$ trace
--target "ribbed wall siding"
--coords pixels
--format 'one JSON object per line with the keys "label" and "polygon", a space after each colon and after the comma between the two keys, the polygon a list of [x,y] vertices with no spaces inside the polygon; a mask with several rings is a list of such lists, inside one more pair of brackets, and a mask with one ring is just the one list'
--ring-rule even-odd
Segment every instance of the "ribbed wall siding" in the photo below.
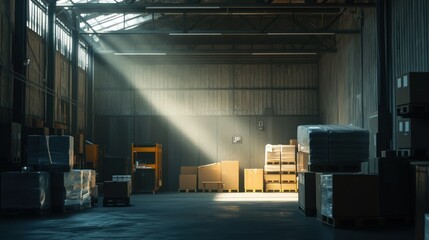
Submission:
{"label": "ribbed wall siding", "polygon": [[317,64],[216,64],[148,65],[140,64],[124,59],[100,59],[96,63],[95,100],[95,111],[97,115],[141,115],[145,116],[168,115],[216,116],[241,115],[261,115],[265,114],[286,115],[318,115],[318,95]]}
{"label": "ribbed wall siding", "polygon": [[6,111],[0,111],[5,116],[0,116],[0,120],[9,120],[11,114],[7,114],[10,109],[10,113],[13,106],[13,79],[10,71],[13,67],[10,60],[12,56],[12,51],[11,46],[13,23],[14,20],[10,18],[10,12],[7,10],[14,11],[10,6],[10,0],[6,0],[4,1],[0,1],[0,63],[3,67],[0,67],[0,108]]}
{"label": "ribbed wall siding", "polygon": [[369,125],[368,121],[371,114],[378,112],[378,100],[377,77],[377,67],[378,51],[376,21],[376,9],[366,9],[364,12],[364,26],[362,30],[363,58],[363,67],[362,71],[363,75],[363,99],[364,113],[365,119],[364,126],[366,129]]}
{"label": "ribbed wall siding", "polygon": [[411,1],[401,0],[392,0],[390,4],[391,8],[390,10],[392,19],[391,24],[391,45],[392,49],[391,54],[391,80],[393,81],[398,77],[408,72],[417,71],[429,71],[429,1],[425,0],[415,0]]}
{"label": "ribbed wall siding", "polygon": [[[358,34],[341,36],[338,40],[338,51],[333,54],[324,54],[320,59],[319,65],[320,81],[320,106],[321,118],[324,123],[333,124],[351,124],[363,127],[368,127],[369,116],[378,109],[376,77],[377,77],[376,24],[376,17],[374,9],[364,9],[364,25],[362,31],[362,36]],[[351,18],[350,21],[355,21]]]}

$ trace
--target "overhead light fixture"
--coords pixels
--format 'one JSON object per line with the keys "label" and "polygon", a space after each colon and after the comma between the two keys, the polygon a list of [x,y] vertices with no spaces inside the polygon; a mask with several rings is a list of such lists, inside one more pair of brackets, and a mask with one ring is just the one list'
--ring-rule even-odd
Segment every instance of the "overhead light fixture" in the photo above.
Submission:
{"label": "overhead light fixture", "polygon": [[299,53],[301,52],[254,52],[250,54],[256,56],[264,56],[269,55],[274,56],[278,55],[276,56],[288,55],[292,56],[299,55],[317,55],[317,53],[303,52]]}
{"label": "overhead light fixture", "polygon": [[148,10],[167,10],[184,9],[196,9],[200,10],[211,9],[220,9],[220,6],[149,6],[145,8]]}
{"label": "overhead light fixture", "polygon": [[267,33],[267,35],[282,36],[313,36],[311,35],[318,36],[330,36],[335,35],[335,33],[329,32],[294,32],[296,33],[288,32],[280,32],[276,33]]}
{"label": "overhead light fixture", "polygon": [[169,33],[170,36],[218,36],[222,35],[222,33]]}
{"label": "overhead light fixture", "polygon": [[115,52],[114,55],[117,56],[163,56],[167,55],[166,53],[154,52],[137,52],[121,53]]}

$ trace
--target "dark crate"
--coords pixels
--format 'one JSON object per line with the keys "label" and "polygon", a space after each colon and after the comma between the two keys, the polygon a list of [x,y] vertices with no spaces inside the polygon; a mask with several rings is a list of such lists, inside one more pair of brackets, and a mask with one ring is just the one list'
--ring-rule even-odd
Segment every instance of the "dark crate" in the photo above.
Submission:
{"label": "dark crate", "polygon": [[315,181],[316,173],[314,172],[299,172],[298,175],[299,183],[298,190],[299,188],[298,195],[299,207],[305,216],[316,216],[316,179]]}
{"label": "dark crate", "polygon": [[429,133],[429,120],[422,119],[406,118],[398,118],[396,126],[397,138],[397,149],[429,149],[429,142],[427,138],[427,134]]}
{"label": "dark crate", "polygon": [[0,123],[0,145],[1,143],[0,152],[0,161],[9,162],[20,162],[21,154],[21,125],[17,123],[11,122],[4,123]]}
{"label": "dark crate", "polygon": [[103,161],[102,162],[102,169],[103,169],[102,173],[102,177],[103,181],[112,181],[112,176],[115,175],[129,175],[131,174],[130,167],[130,162],[129,158],[121,157],[104,157]]}
{"label": "dark crate", "polygon": [[155,189],[155,169],[141,169],[137,168],[134,174],[133,185],[133,192],[138,193],[149,192],[153,192]]}
{"label": "dark crate", "polygon": [[129,182],[105,181],[104,184],[104,198],[107,199],[130,198],[131,188],[131,183]]}
{"label": "dark crate", "polygon": [[398,78],[397,77],[396,86],[396,105],[411,104],[429,104],[429,99],[425,90],[429,88],[429,72],[410,72]]}

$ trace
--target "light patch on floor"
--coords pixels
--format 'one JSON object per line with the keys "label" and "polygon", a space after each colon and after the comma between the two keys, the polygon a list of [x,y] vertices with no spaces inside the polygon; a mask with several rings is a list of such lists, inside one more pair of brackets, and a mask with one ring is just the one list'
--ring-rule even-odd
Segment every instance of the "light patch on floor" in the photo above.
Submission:
{"label": "light patch on floor", "polygon": [[217,193],[215,197],[214,196],[214,201],[225,202],[297,202],[298,200],[298,194],[296,193]]}

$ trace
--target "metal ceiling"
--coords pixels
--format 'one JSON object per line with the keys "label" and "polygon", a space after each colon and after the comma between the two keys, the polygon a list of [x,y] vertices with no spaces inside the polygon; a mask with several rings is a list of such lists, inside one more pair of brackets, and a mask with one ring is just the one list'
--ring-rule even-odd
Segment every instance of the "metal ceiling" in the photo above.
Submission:
{"label": "metal ceiling", "polygon": [[[274,1],[270,3],[260,3],[240,1],[205,1],[198,3],[185,3],[166,1],[153,1],[149,3],[145,1],[78,1],[64,0],[57,3],[57,16],[69,22],[71,26],[79,26],[79,34],[88,40],[97,52],[113,53],[133,56],[164,55],[176,56],[180,55],[199,56],[250,56],[254,57],[279,55],[302,57],[327,52],[336,52],[336,37],[341,34],[360,34],[360,9],[375,7],[375,0],[352,1],[348,0],[330,0],[306,1],[292,0]],[[70,16],[76,16],[75,20]]]}

